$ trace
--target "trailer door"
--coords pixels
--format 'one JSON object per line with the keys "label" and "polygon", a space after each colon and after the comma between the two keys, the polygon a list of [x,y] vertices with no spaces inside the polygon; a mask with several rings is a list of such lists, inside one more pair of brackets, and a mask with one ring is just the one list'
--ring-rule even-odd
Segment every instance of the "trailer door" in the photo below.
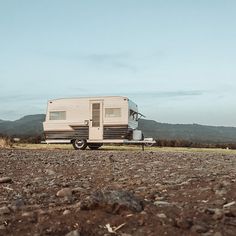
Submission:
{"label": "trailer door", "polygon": [[103,138],[103,104],[101,100],[95,100],[97,101],[92,100],[94,101],[90,101],[90,116],[91,118],[89,124],[89,140],[102,140]]}

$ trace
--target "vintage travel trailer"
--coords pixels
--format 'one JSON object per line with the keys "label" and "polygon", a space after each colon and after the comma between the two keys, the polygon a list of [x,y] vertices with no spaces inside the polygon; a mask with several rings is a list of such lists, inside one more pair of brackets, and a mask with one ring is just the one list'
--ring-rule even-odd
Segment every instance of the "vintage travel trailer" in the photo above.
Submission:
{"label": "vintage travel trailer", "polygon": [[105,143],[121,143],[152,144],[156,142],[151,139],[144,139],[142,132],[143,131],[137,130],[139,117],[144,116],[138,112],[138,108],[136,104],[126,97],[118,96],[108,96],[104,97],[89,97],[56,99],[48,101],[46,117],[45,121],[43,124],[45,139],[46,143],[72,143],[74,148],[84,150],[87,146],[91,149],[97,149]]}

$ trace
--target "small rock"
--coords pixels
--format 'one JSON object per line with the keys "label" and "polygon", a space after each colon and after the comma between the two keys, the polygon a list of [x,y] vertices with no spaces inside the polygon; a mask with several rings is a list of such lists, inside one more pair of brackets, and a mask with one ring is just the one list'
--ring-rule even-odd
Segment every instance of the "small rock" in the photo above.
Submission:
{"label": "small rock", "polygon": [[42,198],[49,198],[51,196],[47,193],[42,193],[37,195],[39,196],[37,197]]}
{"label": "small rock", "polygon": [[173,205],[171,203],[164,201],[156,201],[155,200],[154,205],[159,206],[164,206],[162,205],[168,206]]}
{"label": "small rock", "polygon": [[221,182],[221,185],[224,187],[230,186],[232,184],[228,181],[225,180]]}
{"label": "small rock", "polygon": [[142,184],[142,180],[137,180],[136,183],[137,185],[141,185]]}
{"label": "small rock", "polygon": [[193,224],[192,220],[190,219],[183,218],[179,218],[176,220],[176,224],[179,228],[186,229],[190,229]]}
{"label": "small rock", "polygon": [[162,184],[158,183],[156,183],[155,186],[158,187],[162,187]]}
{"label": "small rock", "polygon": [[4,225],[0,225],[0,232],[2,230],[6,230],[6,226]]}
{"label": "small rock", "polygon": [[147,212],[144,210],[140,212],[140,214],[145,215],[147,215]]}
{"label": "small rock", "polygon": [[223,196],[227,194],[227,193],[226,189],[222,188],[224,189],[219,189],[215,190],[215,194],[219,196]]}
{"label": "small rock", "polygon": [[22,215],[22,217],[32,217],[33,215],[33,213],[31,212],[23,212]]}
{"label": "small rock", "polygon": [[123,182],[127,180],[127,177],[122,177],[124,178],[121,178],[117,181]]}
{"label": "small rock", "polygon": [[214,220],[218,220],[223,218],[224,214],[222,210],[220,209],[215,209],[215,211],[213,217]]}
{"label": "small rock", "polygon": [[4,206],[0,208],[0,215],[9,214],[10,214],[10,211],[8,207]]}
{"label": "small rock", "polygon": [[81,206],[81,201],[79,201],[79,202],[75,204],[75,206],[76,210],[80,210]]}
{"label": "small rock", "polygon": [[38,214],[41,215],[46,215],[47,213],[48,212],[41,209],[39,211],[38,209]]}
{"label": "small rock", "polygon": [[158,217],[163,219],[168,217],[163,213],[159,213],[161,214],[157,214]]}
{"label": "small rock", "polygon": [[22,217],[26,218],[28,222],[35,223],[37,222],[37,216],[35,212],[23,212],[22,215]]}
{"label": "small rock", "polygon": [[[147,187],[145,186],[139,186],[141,187],[137,187],[136,190],[139,191],[146,191]],[[141,180],[140,179],[140,181],[141,181]]]}
{"label": "small rock", "polygon": [[70,232],[65,235],[66,236],[80,236],[80,232],[78,230],[74,230]]}
{"label": "small rock", "polygon": [[209,230],[208,229],[206,226],[202,225],[193,225],[191,228],[192,231],[198,233],[205,233]]}
{"label": "small rock", "polygon": [[17,198],[16,200],[12,202],[11,207],[12,210],[14,211],[18,210],[24,206],[25,205],[25,201],[21,198]]}
{"label": "small rock", "polygon": [[55,171],[54,171],[50,169],[46,169],[45,172],[46,174],[51,175],[55,175]]}
{"label": "small rock", "polygon": [[212,235],[215,236],[222,236],[222,235],[220,232],[216,232]]}
{"label": "small rock", "polygon": [[9,177],[1,177],[0,179],[0,183],[11,183],[12,181],[13,180]]}
{"label": "small rock", "polygon": [[142,218],[138,220],[139,227],[140,226],[144,226],[145,222],[144,218]]}
{"label": "small rock", "polygon": [[215,199],[217,200],[213,200],[212,203],[213,204],[217,206],[222,206],[227,203],[225,199]]}
{"label": "small rock", "polygon": [[212,236],[212,235],[214,231],[212,230],[207,231],[209,232],[203,233],[202,232],[201,236]]}
{"label": "small rock", "polygon": [[85,188],[79,187],[75,187],[77,188],[73,188],[72,191],[74,193],[80,192],[84,192],[87,190]]}
{"label": "small rock", "polygon": [[63,213],[63,215],[67,215],[71,213],[71,211],[69,210],[65,210]]}
{"label": "small rock", "polygon": [[231,207],[224,209],[224,212],[225,216],[232,217],[236,217],[236,206],[232,206],[234,207]]}
{"label": "small rock", "polygon": [[155,201],[161,201],[165,200],[165,197],[163,196],[156,195],[155,197]]}
{"label": "small rock", "polygon": [[39,182],[43,181],[43,178],[41,177],[36,177],[34,180],[34,182],[38,183]]}
{"label": "small rock", "polygon": [[72,190],[69,188],[64,188],[60,190],[56,193],[57,198],[58,197],[71,197],[72,195]]}

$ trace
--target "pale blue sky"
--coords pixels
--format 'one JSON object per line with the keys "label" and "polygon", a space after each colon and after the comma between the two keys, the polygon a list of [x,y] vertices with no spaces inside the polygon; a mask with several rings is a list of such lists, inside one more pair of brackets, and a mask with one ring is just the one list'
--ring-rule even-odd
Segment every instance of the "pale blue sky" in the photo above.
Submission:
{"label": "pale blue sky", "polygon": [[93,0],[0,0],[0,107],[0,119],[8,119],[13,120],[28,114],[45,113],[47,100],[53,98],[98,95],[124,95],[129,97],[139,105],[139,110],[149,118],[160,122],[177,123],[196,123],[214,125],[236,126],[236,1],[232,0]]}

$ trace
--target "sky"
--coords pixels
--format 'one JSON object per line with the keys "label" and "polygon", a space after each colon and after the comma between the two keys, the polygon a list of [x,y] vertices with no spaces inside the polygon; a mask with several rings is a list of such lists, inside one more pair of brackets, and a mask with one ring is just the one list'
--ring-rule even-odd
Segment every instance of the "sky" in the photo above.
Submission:
{"label": "sky", "polygon": [[166,123],[193,123],[222,126],[236,126],[236,0],[89,0],[7,0],[0,0],[0,119],[9,120],[15,120],[25,115],[31,114],[46,113],[47,100],[56,98],[109,95],[120,95],[127,96],[138,104],[140,112],[146,115],[146,119],[150,119]]}

